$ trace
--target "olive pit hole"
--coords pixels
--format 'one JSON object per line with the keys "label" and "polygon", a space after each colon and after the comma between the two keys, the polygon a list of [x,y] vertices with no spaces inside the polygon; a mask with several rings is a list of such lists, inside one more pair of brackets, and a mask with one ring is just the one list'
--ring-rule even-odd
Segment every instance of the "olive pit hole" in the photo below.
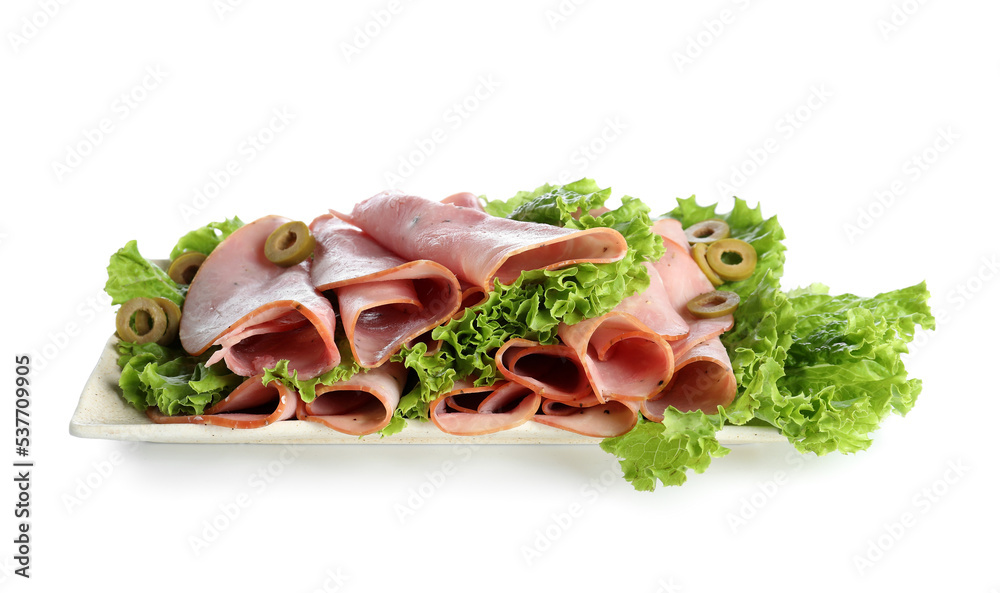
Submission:
{"label": "olive pit hole", "polygon": [[297,237],[296,233],[293,231],[288,231],[280,240],[277,247],[281,250],[286,250],[296,243]]}
{"label": "olive pit hole", "polygon": [[723,263],[727,265],[737,265],[743,262],[743,257],[740,253],[733,251],[726,251],[721,254],[720,258]]}

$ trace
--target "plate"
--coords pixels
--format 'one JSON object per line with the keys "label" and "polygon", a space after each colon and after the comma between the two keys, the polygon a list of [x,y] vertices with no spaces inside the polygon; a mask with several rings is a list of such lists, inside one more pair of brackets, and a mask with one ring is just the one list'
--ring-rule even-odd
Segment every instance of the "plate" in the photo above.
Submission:
{"label": "plate", "polygon": [[[93,371],[84,387],[77,407],[70,423],[70,435],[85,438],[170,443],[325,444],[525,444],[594,445],[602,440],[531,422],[516,428],[488,435],[460,436],[444,434],[431,422],[408,421],[404,431],[384,438],[376,434],[359,437],[339,433],[318,423],[294,420],[281,421],[258,429],[236,429],[207,425],[177,424],[156,424],[125,401],[120,394],[118,384],[120,370],[117,364],[117,337],[112,335],[107,342]],[[719,443],[727,446],[750,443],[781,442],[786,440],[774,429],[743,426],[726,426],[718,434]]]}

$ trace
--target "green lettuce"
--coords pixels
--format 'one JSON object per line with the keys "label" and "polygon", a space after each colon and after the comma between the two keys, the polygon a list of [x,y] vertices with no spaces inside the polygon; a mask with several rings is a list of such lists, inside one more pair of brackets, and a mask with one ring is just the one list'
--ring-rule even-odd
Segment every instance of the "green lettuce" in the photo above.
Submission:
{"label": "green lettuce", "polygon": [[167,415],[199,415],[231,392],[245,379],[230,372],[224,365],[216,364],[209,367],[205,366],[209,353],[196,357],[188,356],[183,350],[161,346],[154,343],[138,344],[120,341],[118,345],[119,356],[118,363],[122,370],[119,383],[124,399],[141,412],[152,406]]}
{"label": "green lettuce", "polygon": [[865,298],[847,294],[832,297],[821,284],[789,293],[789,302],[797,316],[785,362],[784,376],[777,381],[777,390],[760,397],[756,416],[777,427],[801,451],[823,454],[834,451],[849,453],[867,448],[871,443],[870,435],[890,413],[906,414],[913,406],[921,390],[921,382],[908,376],[900,355],[907,352],[907,343],[912,340],[916,325],[933,330],[935,323],[927,302],[929,295],[925,283]]}
{"label": "green lettuce", "polygon": [[208,255],[225,239],[244,224],[237,216],[220,222],[212,222],[194,231],[188,233],[180,238],[170,254],[171,261],[187,251],[193,251]]}
{"label": "green lettuce", "polygon": [[164,270],[141,255],[138,250],[136,241],[132,240],[111,256],[107,269],[108,277],[104,291],[112,297],[112,304],[122,304],[134,298],[141,297],[151,298],[164,297],[179,305],[183,304],[187,288],[174,282]]}
{"label": "green lettuce", "polygon": [[631,483],[636,490],[653,491],[658,481],[666,486],[683,484],[687,479],[687,471],[691,469],[697,473],[703,473],[714,458],[723,456],[731,452],[717,441],[716,434],[722,427],[723,419],[720,415],[707,415],[700,411],[681,412],[672,407],[665,409],[663,423],[647,421],[641,418],[636,426],[625,435],[604,439],[600,445],[603,450],[619,458],[625,479]]}

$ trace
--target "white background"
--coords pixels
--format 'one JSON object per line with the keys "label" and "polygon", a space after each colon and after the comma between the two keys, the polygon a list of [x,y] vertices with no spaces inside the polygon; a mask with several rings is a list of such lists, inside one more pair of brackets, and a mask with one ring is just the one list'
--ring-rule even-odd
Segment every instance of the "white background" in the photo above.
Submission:
{"label": "white background", "polygon": [[[4,273],[0,429],[4,463],[13,463],[14,353],[33,353],[31,582],[13,575],[15,486],[7,470],[0,491],[0,588],[53,590],[89,583],[107,591],[205,589],[307,591],[425,590],[816,591],[950,590],[988,593],[1000,588],[997,505],[995,317],[999,283],[987,262],[996,257],[999,64],[996,2],[724,0],[708,3],[407,1],[244,3],[225,13],[212,0],[162,3],[17,1],[2,4],[0,59],[0,256]],[[147,257],[165,257],[180,234],[235,213],[247,221],[270,212],[308,220],[330,208],[344,208],[389,186],[388,171],[400,176],[402,188],[434,200],[464,190],[500,199],[548,181],[589,176],[664,213],[678,196],[730,203],[734,193],[778,215],[789,236],[785,288],[818,281],[865,296],[928,280],[940,322],[908,359],[910,371],[926,383],[918,405],[907,418],[889,418],[866,453],[802,458],[788,445],[739,447],[682,487],[637,494],[620,478],[616,462],[596,447],[308,447],[282,458],[283,447],[134,444],[72,438],[66,429],[82,387],[114,323],[101,295],[108,255],[134,237]],[[212,520],[227,526],[205,550],[191,547]],[[434,150],[411,171],[399,170],[420,143]],[[292,115],[277,133],[265,132],[275,109]],[[244,145],[252,134],[272,140],[260,151]],[[239,500],[248,503],[234,520],[219,519]],[[875,197],[898,181],[896,197]],[[398,510],[411,504],[420,508],[401,519]],[[525,549],[547,548],[528,562]],[[237,175],[220,174],[233,159]]]}

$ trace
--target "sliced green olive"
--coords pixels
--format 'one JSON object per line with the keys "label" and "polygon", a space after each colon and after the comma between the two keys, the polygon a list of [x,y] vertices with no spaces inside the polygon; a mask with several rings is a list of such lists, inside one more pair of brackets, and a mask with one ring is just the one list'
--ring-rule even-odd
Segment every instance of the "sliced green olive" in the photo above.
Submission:
{"label": "sliced green olive", "polygon": [[[156,343],[162,346],[167,346],[177,339],[179,331],[179,325],[181,317],[181,309],[177,304],[170,300],[163,297],[155,297],[153,300],[162,310],[166,316],[167,324],[164,334]],[[136,326],[138,326],[138,314]]]}
{"label": "sliced green olive", "polygon": [[740,297],[736,293],[728,291],[713,291],[698,296],[688,302],[687,309],[695,316],[701,318],[712,318],[719,317],[733,313],[736,309],[740,301]]}
{"label": "sliced green olive", "polygon": [[168,274],[173,280],[179,284],[190,284],[203,263],[208,257],[200,252],[188,251],[179,256],[171,262],[168,270]]}
{"label": "sliced green olive", "polygon": [[706,254],[708,246],[704,243],[698,243],[693,246],[692,255],[699,267],[712,284],[717,287],[723,283],[723,280],[712,270],[707,261]]}
{"label": "sliced green olive", "polygon": [[311,234],[307,225],[300,221],[292,221],[284,224],[270,234],[265,244],[265,256],[272,262],[282,267],[290,267],[302,262],[312,254],[315,244],[315,240]]}
{"label": "sliced green olive", "polygon": [[[121,306],[116,316],[116,327],[119,337],[126,341],[141,344],[156,342],[162,338],[167,330],[167,316],[159,305],[153,299],[138,297],[128,301]],[[133,314],[136,318],[133,326]]]}
{"label": "sliced green olive", "polygon": [[729,238],[717,241],[707,247],[706,258],[709,265],[721,279],[728,282],[744,280],[753,274],[757,261],[757,254],[751,245],[741,240]]}
{"label": "sliced green olive", "polygon": [[710,243],[730,237],[730,227],[726,222],[718,219],[709,219],[692,225],[685,230],[686,235],[689,243],[695,244],[700,243]]}

